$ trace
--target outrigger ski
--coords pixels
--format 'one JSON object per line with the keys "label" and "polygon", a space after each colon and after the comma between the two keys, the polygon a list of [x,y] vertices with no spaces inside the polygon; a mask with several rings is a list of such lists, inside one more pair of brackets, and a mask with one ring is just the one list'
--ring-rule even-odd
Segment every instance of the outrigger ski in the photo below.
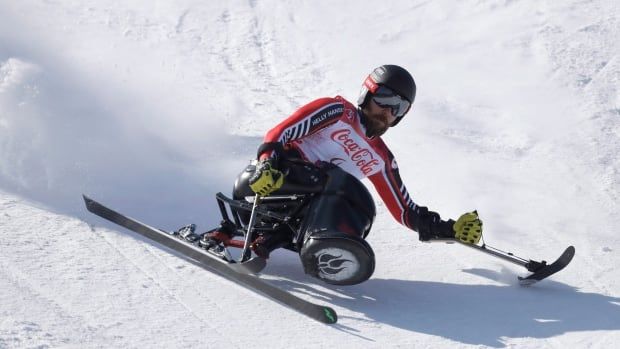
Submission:
{"label": "outrigger ski", "polygon": [[513,253],[500,250],[485,243],[479,244],[471,244],[463,243],[455,239],[435,239],[428,242],[444,242],[450,244],[457,242],[461,245],[466,246],[512,263],[525,267],[531,274],[524,277],[518,276],[519,284],[523,286],[530,286],[564,269],[570,263],[574,256],[576,249],[572,246],[567,247],[558,259],[549,265],[545,260],[539,262],[530,259],[526,259],[515,255]]}
{"label": "outrigger ski", "polygon": [[575,248],[572,246],[567,247],[557,260],[550,264],[545,261],[538,262],[533,260],[529,260],[516,256],[512,253],[503,251],[485,244],[480,245],[464,244],[464,245],[505,260],[524,267],[531,273],[530,275],[523,277],[518,276],[519,284],[523,286],[529,286],[538,282],[562,270],[570,263],[574,256],[575,252]]}
{"label": "outrigger ski", "polygon": [[552,275],[565,268],[570,262],[574,256],[575,252],[575,248],[573,246],[569,246],[556,261],[548,265],[545,265],[543,260],[543,265],[537,268],[533,273],[526,277],[518,277],[520,284],[524,286],[529,286]]}
{"label": "outrigger ski", "polygon": [[320,305],[307,301],[268,283],[252,274],[262,270],[266,264],[264,259],[257,257],[250,257],[245,250],[240,261],[235,261],[223,254],[213,253],[200,247],[196,244],[163,230],[154,228],[117,212],[87,197],[83,196],[88,211],[137,233],[170,249],[182,255],[193,263],[201,267],[266,296],[317,321],[328,324],[337,323],[337,314],[331,307]]}

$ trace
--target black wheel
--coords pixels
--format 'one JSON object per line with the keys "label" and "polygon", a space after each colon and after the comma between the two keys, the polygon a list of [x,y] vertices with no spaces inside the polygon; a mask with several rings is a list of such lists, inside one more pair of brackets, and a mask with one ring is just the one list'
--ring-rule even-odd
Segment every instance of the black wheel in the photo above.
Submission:
{"label": "black wheel", "polygon": [[365,281],[370,278],[374,271],[375,265],[374,254],[371,248],[364,240],[350,237],[337,237],[335,238],[319,238],[321,239],[310,238],[304,245],[301,250],[300,254],[306,273],[311,275],[327,283],[337,285],[351,285],[358,284]]}

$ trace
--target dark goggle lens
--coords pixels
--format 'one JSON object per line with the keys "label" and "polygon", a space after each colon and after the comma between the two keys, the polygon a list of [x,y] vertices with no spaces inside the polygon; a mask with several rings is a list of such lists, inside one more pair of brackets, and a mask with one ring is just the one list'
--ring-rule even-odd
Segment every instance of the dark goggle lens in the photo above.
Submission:
{"label": "dark goggle lens", "polygon": [[382,85],[373,95],[372,100],[378,105],[385,108],[389,107],[392,111],[392,113],[395,117],[400,118],[404,116],[410,108],[411,103],[390,89]]}

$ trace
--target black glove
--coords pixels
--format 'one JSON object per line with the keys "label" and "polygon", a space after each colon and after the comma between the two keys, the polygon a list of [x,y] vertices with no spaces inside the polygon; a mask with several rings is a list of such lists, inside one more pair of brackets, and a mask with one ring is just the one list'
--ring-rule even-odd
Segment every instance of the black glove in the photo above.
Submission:
{"label": "black glove", "polygon": [[414,229],[418,232],[420,241],[428,241],[434,239],[446,239],[454,238],[454,232],[453,228],[454,222],[453,220],[443,221],[438,213],[431,211],[429,211],[427,207],[420,206],[416,206],[415,211],[415,220]]}

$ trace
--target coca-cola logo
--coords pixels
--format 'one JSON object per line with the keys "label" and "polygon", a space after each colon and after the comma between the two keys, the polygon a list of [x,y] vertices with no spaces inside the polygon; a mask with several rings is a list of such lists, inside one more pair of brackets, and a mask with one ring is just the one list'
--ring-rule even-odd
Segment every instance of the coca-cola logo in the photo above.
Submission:
{"label": "coca-cola logo", "polygon": [[361,171],[365,175],[367,175],[373,171],[373,167],[380,164],[379,160],[375,159],[373,152],[366,148],[361,147],[351,136],[351,129],[342,129],[336,131],[331,134],[331,139],[338,143],[353,162]]}

